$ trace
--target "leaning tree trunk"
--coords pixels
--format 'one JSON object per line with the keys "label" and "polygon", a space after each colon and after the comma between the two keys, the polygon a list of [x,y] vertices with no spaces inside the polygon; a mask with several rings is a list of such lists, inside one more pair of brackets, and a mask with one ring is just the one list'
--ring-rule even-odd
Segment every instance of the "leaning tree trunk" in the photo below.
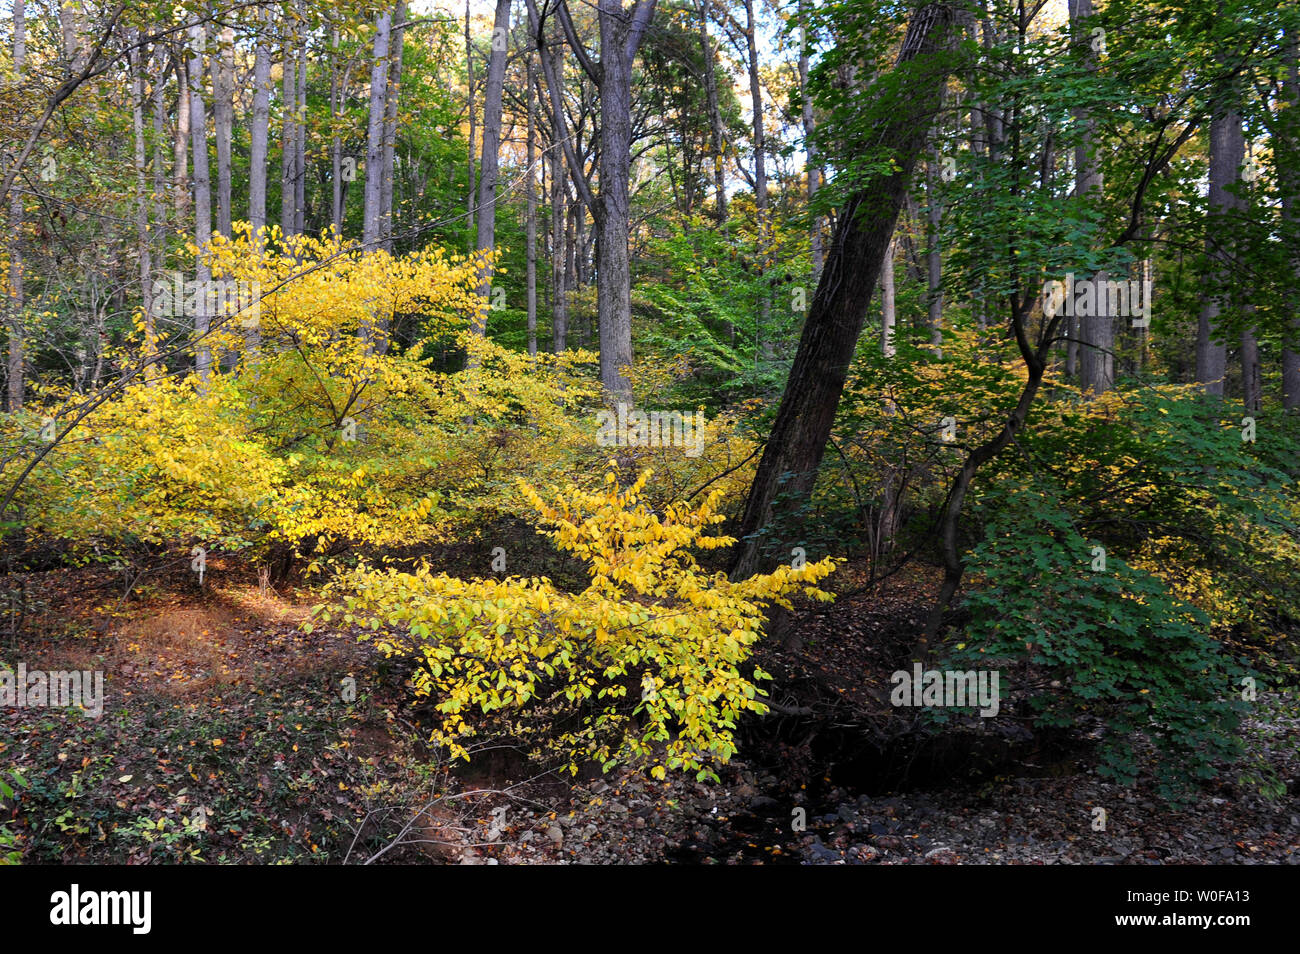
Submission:
{"label": "leaning tree trunk", "polygon": [[[773,561],[763,542],[772,532],[778,496],[789,494],[794,502],[781,508],[794,511],[812,491],[866,313],[914,168],[940,107],[940,92],[952,67],[948,55],[957,11],[948,1],[924,5],[913,16],[894,69],[906,67],[913,75],[904,95],[890,98],[879,111],[881,122],[870,131],[872,139],[862,144],[862,152],[884,146],[898,165],[891,174],[878,174],[845,199],[782,399],[746,502],[738,535],[741,539],[731,571],[732,579],[745,579]],[[786,541],[772,541],[782,550]]]}

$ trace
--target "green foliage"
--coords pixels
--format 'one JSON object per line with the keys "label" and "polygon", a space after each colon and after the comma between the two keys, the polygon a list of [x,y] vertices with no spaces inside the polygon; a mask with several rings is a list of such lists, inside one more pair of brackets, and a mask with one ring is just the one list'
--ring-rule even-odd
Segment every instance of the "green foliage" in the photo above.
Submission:
{"label": "green foliage", "polygon": [[957,668],[1019,667],[1029,684],[1042,680],[1048,686],[1030,693],[1027,702],[1039,726],[1069,726],[1085,715],[1105,721],[1099,773],[1132,784],[1141,769],[1135,737],[1140,733],[1153,744],[1158,757],[1151,768],[1162,796],[1178,798],[1191,780],[1213,777],[1216,762],[1236,754],[1240,746],[1233,733],[1244,706],[1240,699],[1241,670],[1209,636],[1206,615],[1172,597],[1160,579],[1135,568],[1116,555],[1106,554],[1105,570],[1093,571],[1094,551],[1051,497],[1034,487],[1009,480],[982,501],[984,536],[971,552],[969,570],[978,583],[965,602],[973,617],[951,655]]}

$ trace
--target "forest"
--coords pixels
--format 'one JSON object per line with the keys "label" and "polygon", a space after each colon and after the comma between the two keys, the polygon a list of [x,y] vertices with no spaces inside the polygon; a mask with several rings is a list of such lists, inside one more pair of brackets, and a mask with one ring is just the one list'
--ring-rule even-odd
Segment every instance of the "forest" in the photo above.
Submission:
{"label": "forest", "polygon": [[0,862],[21,865],[1298,865],[1300,860],[1300,5],[1266,0],[652,0],[0,0]]}

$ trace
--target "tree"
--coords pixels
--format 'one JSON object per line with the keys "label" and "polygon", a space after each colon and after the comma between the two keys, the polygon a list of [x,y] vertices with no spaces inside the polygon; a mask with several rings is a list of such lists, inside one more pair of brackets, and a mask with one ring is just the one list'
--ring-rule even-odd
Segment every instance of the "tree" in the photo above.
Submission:
{"label": "tree", "polygon": [[[484,97],[484,111],[477,212],[477,248],[481,251],[491,251],[495,246],[496,207],[499,172],[499,155],[502,120],[502,100],[508,47],[510,0],[497,0]],[[486,300],[492,292],[492,267],[486,264],[480,275],[479,294]],[[486,307],[476,315],[471,327],[475,334],[486,335]]]}
{"label": "tree", "polygon": [[[1107,314],[1108,308],[1103,296],[1098,296],[1093,315],[1078,318],[1080,385],[1085,394],[1097,395],[1112,389],[1114,382],[1114,317]],[[1085,197],[1092,193],[1100,196],[1104,189],[1094,119],[1087,107],[1074,110],[1082,131],[1075,148],[1076,196]],[[1079,48],[1086,71],[1094,73],[1099,69],[1099,58],[1092,34],[1093,0],[1070,0],[1069,8],[1071,41]],[[1109,276],[1103,270],[1094,276],[1096,287],[1103,287]]]}
{"label": "tree", "polygon": [[[7,240],[8,268],[7,330],[9,339],[7,369],[7,408],[11,413],[23,409],[25,392],[24,384],[23,273],[21,236],[23,228],[24,209],[22,197],[16,193],[9,197]],[[15,76],[21,80],[25,68],[26,52],[26,29],[25,0],[13,0],[13,60]]]}
{"label": "tree", "polygon": [[1244,157],[1244,140],[1241,115],[1230,110],[1221,112],[1212,119],[1209,132],[1210,146],[1209,175],[1209,220],[1221,224],[1207,229],[1206,246],[1214,277],[1201,303],[1196,346],[1196,382],[1203,384],[1206,394],[1223,395],[1226,370],[1226,345],[1219,337],[1218,321],[1223,311],[1223,295],[1229,281],[1232,254],[1221,228],[1225,216],[1238,207],[1239,200],[1230,190],[1237,181]]}
{"label": "tree", "polygon": [[[631,159],[631,85],[633,60],[655,9],[656,0],[638,0],[629,16],[623,11],[621,0],[598,0],[597,9],[600,37],[600,60],[594,60],[578,39],[565,0],[557,0],[554,10],[579,63],[600,92],[600,126],[599,193],[592,192],[568,135],[562,102],[561,74],[549,57],[543,58],[553,117],[565,155],[570,176],[581,199],[595,219],[597,234],[597,295],[601,382],[610,395],[626,401],[631,396],[630,382],[621,371],[632,364],[631,305],[629,178]],[[528,0],[530,23],[540,46],[544,42],[542,29],[548,9],[539,14],[535,0]]]}
{"label": "tree", "polygon": [[369,101],[363,208],[363,229],[362,244],[365,249],[372,250],[378,247],[381,239],[381,199],[383,175],[385,114],[386,110],[392,16],[391,11],[383,10],[376,14]]}
{"label": "tree", "polygon": [[195,369],[201,381],[206,383],[210,375],[211,353],[206,340],[211,320],[206,307],[207,298],[206,289],[211,286],[212,272],[206,258],[206,249],[211,240],[211,185],[209,171],[206,107],[202,86],[204,72],[205,32],[202,24],[189,27],[190,57],[188,70],[191,143],[195,219],[194,234],[197,248],[196,279],[201,293],[194,318],[194,333],[196,342]]}
{"label": "tree", "polygon": [[924,148],[926,135],[940,108],[942,87],[952,67],[949,51],[956,38],[956,7],[948,2],[927,3],[914,13],[896,59],[893,77],[878,79],[867,92],[878,127],[858,131],[858,147],[876,157],[888,157],[891,163],[864,174],[843,203],[822,273],[813,297],[791,371],[746,502],[739,532],[742,541],[730,571],[733,579],[747,578],[771,558],[763,553],[763,533],[772,523],[779,495],[789,497],[797,508],[810,492],[822,458],[865,317],[914,168]]}

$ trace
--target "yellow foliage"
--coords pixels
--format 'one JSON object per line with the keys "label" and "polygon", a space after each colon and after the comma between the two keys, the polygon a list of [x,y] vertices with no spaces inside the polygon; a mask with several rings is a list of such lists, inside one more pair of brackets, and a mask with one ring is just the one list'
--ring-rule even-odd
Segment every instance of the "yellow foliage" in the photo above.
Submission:
{"label": "yellow foliage", "polygon": [[[546,740],[549,747],[567,757],[574,773],[582,756],[598,760],[607,768],[620,760],[644,760],[656,778],[678,769],[706,775],[735,752],[733,731],[742,712],[765,712],[761,690],[741,670],[761,632],[765,609],[773,603],[787,607],[796,593],[824,601],[833,597],[815,585],[836,568],[832,558],[735,582],[702,569],[689,551],[725,548],[736,541],[707,533],[722,517],[715,511],[721,492],[715,491],[695,509],[679,503],[657,513],[642,500],[650,472],[621,490],[611,469],[601,490],[592,493],[571,485],[548,501],[522,480],[519,488],[558,547],[581,558],[589,568],[590,584],[580,593],[560,592],[546,578],[461,580],[420,568],[414,574],[361,568],[340,581],[347,597],[320,615],[376,633],[381,652],[416,659],[415,695],[435,697],[442,722],[432,737],[457,757],[468,758],[471,738],[481,733],[473,711],[504,719],[506,729],[523,738],[539,731],[524,718],[525,710],[553,717],[560,728]],[[752,680],[768,678],[756,667]]]}

